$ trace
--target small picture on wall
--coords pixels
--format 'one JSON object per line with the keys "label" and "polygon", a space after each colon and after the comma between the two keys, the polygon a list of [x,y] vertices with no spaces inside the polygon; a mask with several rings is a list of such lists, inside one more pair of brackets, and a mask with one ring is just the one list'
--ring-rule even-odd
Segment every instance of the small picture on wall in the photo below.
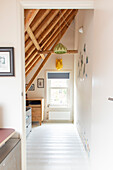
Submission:
{"label": "small picture on wall", "polygon": [[0,76],[14,76],[14,48],[12,47],[0,47]]}
{"label": "small picture on wall", "polygon": [[[29,89],[28,91],[35,91],[35,86],[36,85],[32,84]],[[28,85],[27,83],[26,86]]]}
{"label": "small picture on wall", "polygon": [[44,79],[42,78],[38,78],[37,81],[37,87],[40,88],[44,88]]}
{"label": "small picture on wall", "polygon": [[36,85],[32,84],[29,89],[28,91],[34,91],[35,90],[35,86]]}

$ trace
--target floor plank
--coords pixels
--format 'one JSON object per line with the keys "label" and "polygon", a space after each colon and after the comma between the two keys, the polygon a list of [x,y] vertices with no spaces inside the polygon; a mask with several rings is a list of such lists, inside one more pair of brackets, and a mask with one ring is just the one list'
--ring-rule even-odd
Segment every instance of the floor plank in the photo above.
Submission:
{"label": "floor plank", "polygon": [[52,124],[42,124],[42,126],[35,126],[30,134],[27,139],[27,170],[89,170],[88,159],[82,143],[81,142],[80,138],[76,130],[75,129],[73,124],[54,124],[50,123]]}

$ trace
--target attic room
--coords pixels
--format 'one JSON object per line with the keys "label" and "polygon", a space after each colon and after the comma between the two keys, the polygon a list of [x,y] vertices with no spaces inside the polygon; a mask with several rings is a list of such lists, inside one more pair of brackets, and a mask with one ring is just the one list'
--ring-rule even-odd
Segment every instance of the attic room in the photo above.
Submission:
{"label": "attic room", "polygon": [[[59,161],[57,161],[57,157],[61,158],[62,149],[57,154],[56,149],[60,150],[59,149],[59,145],[64,145],[71,144],[72,140],[69,137],[66,131],[73,133],[73,124],[77,116],[78,115],[74,114],[76,108],[74,106],[74,84],[75,78],[81,85],[85,81],[91,81],[90,69],[91,65],[91,61],[92,53],[91,54],[93,35],[92,37],[93,23],[93,10],[62,9],[24,9],[25,37],[25,69],[26,85],[25,83],[26,91],[26,108],[27,112],[26,119],[27,124],[26,125],[27,160],[27,164],[28,170],[30,170],[33,168],[39,167],[40,170],[43,168],[53,168],[53,163],[59,169],[61,169],[61,163],[59,162],[65,162],[64,165],[66,164],[64,157],[69,157],[68,163],[69,162],[71,155],[71,150],[69,153],[67,148],[65,148],[64,153],[68,152],[68,156],[66,155]],[[87,134],[83,136],[81,128],[79,130],[79,121],[78,124],[78,128],[80,133],[85,140],[89,140],[87,143],[82,139],[83,145],[86,149],[87,154],[90,154],[90,133],[86,125],[86,132]],[[84,150],[81,146],[83,153],[80,152],[83,157],[83,160],[75,159],[79,162],[77,166],[82,169],[83,167],[87,169],[88,167],[87,159],[85,159]],[[55,149],[50,148],[46,149],[47,142],[51,147],[51,143],[55,148]],[[51,165],[47,167],[45,159],[49,160]],[[79,87],[79,90],[83,90],[84,95],[86,96],[84,87]],[[45,165],[41,165],[40,159],[42,159]],[[67,170],[71,164],[67,163]],[[85,160],[85,165],[80,163]],[[71,167],[75,167],[74,166],[73,160]],[[58,155],[53,158],[52,158],[54,154]],[[87,113],[88,118],[91,113]],[[78,95],[81,95],[81,92],[78,92]],[[40,132],[43,135],[40,138]],[[75,138],[79,138],[75,132],[76,135]],[[67,136],[66,138],[62,137],[65,135]],[[46,139],[44,142],[44,139],[46,135]],[[58,165],[55,164],[56,160]],[[88,64],[88,58],[90,62]],[[89,122],[87,126],[90,126]],[[43,150],[45,147],[45,153]],[[86,120],[82,121],[85,123]],[[86,97],[87,101],[89,99]]]}

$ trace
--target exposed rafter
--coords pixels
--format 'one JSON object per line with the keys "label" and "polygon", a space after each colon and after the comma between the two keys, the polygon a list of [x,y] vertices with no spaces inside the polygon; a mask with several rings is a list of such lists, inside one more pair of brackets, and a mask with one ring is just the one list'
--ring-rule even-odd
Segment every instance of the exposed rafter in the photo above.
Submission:
{"label": "exposed rafter", "polygon": [[[54,29],[52,28],[56,29],[53,27],[58,26],[62,25],[61,24],[61,22],[59,22],[60,20],[64,15],[67,11],[65,8],[64,10],[62,10],[57,14],[55,18],[54,17],[52,21],[48,26],[43,32],[38,39],[39,42],[43,40],[44,40],[44,38]],[[70,9],[70,11],[71,11],[71,10]]]}
{"label": "exposed rafter", "polygon": [[35,17],[39,10],[40,9],[30,9],[27,13],[26,11],[25,22],[25,31],[26,31],[28,27],[31,23]]}
{"label": "exposed rafter", "polygon": [[[37,39],[44,30],[50,23],[57,14],[58,14],[59,10],[57,8],[56,10],[52,10],[47,16],[46,18],[45,16],[45,18],[38,27],[35,31],[34,34],[36,38]],[[30,38],[29,38],[25,44],[25,52],[27,52],[27,51],[31,46],[33,43]]]}
{"label": "exposed rafter", "polygon": [[[44,21],[44,18],[48,15],[51,10],[52,9],[42,9],[41,11],[40,9],[36,16],[33,20],[30,26],[33,32],[35,31],[42,21],[43,19]],[[29,35],[27,34],[25,34],[25,43],[29,37]]]}
{"label": "exposed rafter", "polygon": [[[32,41],[36,48],[36,49],[41,51],[42,50],[37,41],[30,27],[29,28],[28,26],[27,31]],[[40,54],[43,60],[44,59],[45,59],[44,55],[42,54]]]}
{"label": "exposed rafter", "polygon": [[32,51],[34,52],[30,55],[29,60],[28,58],[25,62],[25,68],[26,70],[28,66],[32,61],[35,57],[36,55],[37,57],[38,53],[37,51]]}
{"label": "exposed rafter", "polygon": [[36,57],[37,58],[35,58],[30,66],[31,67],[26,68],[26,72],[25,75],[27,76],[32,70],[35,66],[36,64],[37,66],[37,63],[41,60],[41,56],[40,58],[38,54]]}
{"label": "exposed rafter", "polygon": [[[49,27],[49,32],[48,30],[47,35],[45,31],[43,33],[38,39],[39,43],[42,43],[43,45],[44,46],[47,42],[50,38],[51,40],[51,38],[55,32],[56,32],[60,31],[61,27],[59,30],[59,25],[57,22],[53,29],[52,31]],[[73,10],[70,10],[66,11],[66,13],[61,17],[60,24],[60,28],[61,26],[64,21],[67,22],[66,19],[72,11]],[[47,36],[42,36],[45,35]],[[65,22],[64,24],[66,24]]]}
{"label": "exposed rafter", "polygon": [[43,48],[42,47],[43,51],[47,49],[45,48],[50,48],[52,44],[53,41],[55,41],[55,39],[59,37],[61,34],[62,36],[62,32],[61,32],[65,27],[68,28],[70,24],[69,25],[69,21],[73,21],[73,17],[75,16],[76,12],[75,10],[73,13],[69,15],[68,20],[65,20],[67,21],[63,23],[63,27],[62,24],[59,29],[53,34],[49,42],[47,42]]}

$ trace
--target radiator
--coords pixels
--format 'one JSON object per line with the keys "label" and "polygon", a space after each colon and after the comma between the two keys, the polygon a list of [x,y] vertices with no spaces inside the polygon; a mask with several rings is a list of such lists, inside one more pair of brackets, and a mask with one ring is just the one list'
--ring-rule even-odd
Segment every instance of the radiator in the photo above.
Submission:
{"label": "radiator", "polygon": [[49,120],[70,120],[70,111],[66,112],[67,111],[63,112],[65,111],[62,112],[58,111],[54,112],[56,111],[53,112],[49,112]]}

